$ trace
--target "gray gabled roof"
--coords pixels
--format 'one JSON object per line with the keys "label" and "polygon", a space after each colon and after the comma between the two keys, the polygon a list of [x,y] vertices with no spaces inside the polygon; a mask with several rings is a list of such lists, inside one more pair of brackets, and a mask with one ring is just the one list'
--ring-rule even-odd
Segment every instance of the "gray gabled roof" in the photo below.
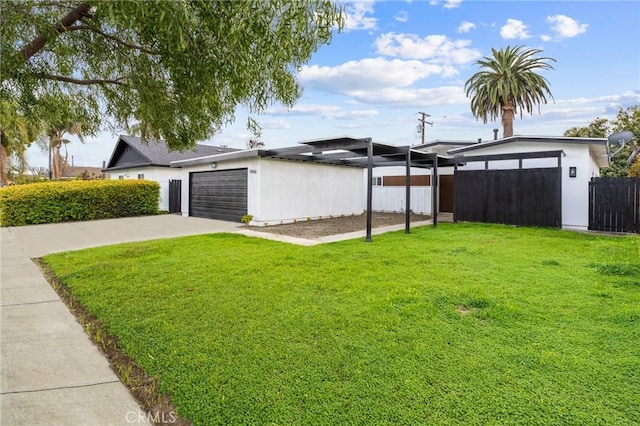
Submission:
{"label": "gray gabled roof", "polygon": [[[139,137],[124,135],[120,135],[105,170],[115,170],[125,168],[144,166],[156,166],[169,167],[171,162],[230,152],[240,151],[238,149],[198,144],[193,150],[179,151],[170,151],[165,142],[161,140],[151,139],[144,141]],[[127,147],[129,147],[138,154],[140,159],[136,163],[118,164],[118,161]]]}

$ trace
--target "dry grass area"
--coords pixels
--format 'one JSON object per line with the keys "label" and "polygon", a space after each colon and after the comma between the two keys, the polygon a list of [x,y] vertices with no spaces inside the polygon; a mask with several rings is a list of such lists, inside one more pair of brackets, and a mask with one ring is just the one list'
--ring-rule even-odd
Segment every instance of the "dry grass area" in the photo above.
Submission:
{"label": "dry grass area", "polygon": [[[366,215],[362,215],[330,218],[327,219],[304,221],[291,224],[278,225],[265,227],[251,227],[252,230],[276,234],[309,239],[364,230],[366,227]],[[372,216],[372,227],[376,228],[405,223],[405,213],[384,213],[374,212]],[[411,221],[415,222],[432,219],[427,215],[411,214]]]}

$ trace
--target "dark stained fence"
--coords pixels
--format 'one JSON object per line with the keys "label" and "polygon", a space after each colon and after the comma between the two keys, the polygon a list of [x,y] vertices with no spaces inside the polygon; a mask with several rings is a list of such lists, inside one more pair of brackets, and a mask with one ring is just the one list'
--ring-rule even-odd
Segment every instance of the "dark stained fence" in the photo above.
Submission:
{"label": "dark stained fence", "polygon": [[240,222],[243,215],[247,214],[248,186],[248,169],[238,169],[204,172],[195,172],[190,174],[190,216],[237,222]]}
{"label": "dark stained fence", "polygon": [[181,180],[169,180],[169,213],[174,213],[181,212]]}
{"label": "dark stained fence", "polygon": [[593,230],[611,232],[640,233],[640,178],[622,177],[603,177],[601,178],[593,178],[589,184],[589,229]]}
{"label": "dark stained fence", "polygon": [[452,213],[454,208],[454,175],[439,175],[439,212],[445,212]]}
{"label": "dark stained fence", "polygon": [[459,221],[464,221],[508,224],[526,226],[561,227],[562,220],[561,199],[561,168],[550,168],[521,169],[511,170],[457,170],[454,175],[454,220]]}

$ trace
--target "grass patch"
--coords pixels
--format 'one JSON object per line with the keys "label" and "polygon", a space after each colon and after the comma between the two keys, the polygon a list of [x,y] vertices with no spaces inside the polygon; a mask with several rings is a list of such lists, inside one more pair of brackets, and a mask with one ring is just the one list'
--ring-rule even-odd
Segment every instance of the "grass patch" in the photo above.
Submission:
{"label": "grass patch", "polygon": [[633,268],[623,268],[624,274],[603,273],[597,265],[636,265],[640,256],[640,237],[612,238],[552,230],[520,228],[496,225],[442,224],[437,229],[417,228],[409,236],[399,232],[376,237],[372,245],[356,240],[306,248],[237,235],[217,234],[114,246],[46,256],[45,261],[80,303],[98,318],[117,339],[123,351],[157,381],[159,392],[170,395],[179,415],[198,424],[638,424],[640,416],[640,287],[627,284],[640,280]]}

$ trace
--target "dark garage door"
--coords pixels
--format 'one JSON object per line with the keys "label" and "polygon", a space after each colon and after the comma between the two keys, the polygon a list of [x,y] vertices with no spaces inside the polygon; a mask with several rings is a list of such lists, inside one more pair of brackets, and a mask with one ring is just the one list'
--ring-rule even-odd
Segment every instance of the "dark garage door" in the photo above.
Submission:
{"label": "dark garage door", "polygon": [[248,169],[244,169],[198,172],[190,173],[190,216],[214,219],[236,222],[240,222],[242,216],[247,214],[247,181]]}

